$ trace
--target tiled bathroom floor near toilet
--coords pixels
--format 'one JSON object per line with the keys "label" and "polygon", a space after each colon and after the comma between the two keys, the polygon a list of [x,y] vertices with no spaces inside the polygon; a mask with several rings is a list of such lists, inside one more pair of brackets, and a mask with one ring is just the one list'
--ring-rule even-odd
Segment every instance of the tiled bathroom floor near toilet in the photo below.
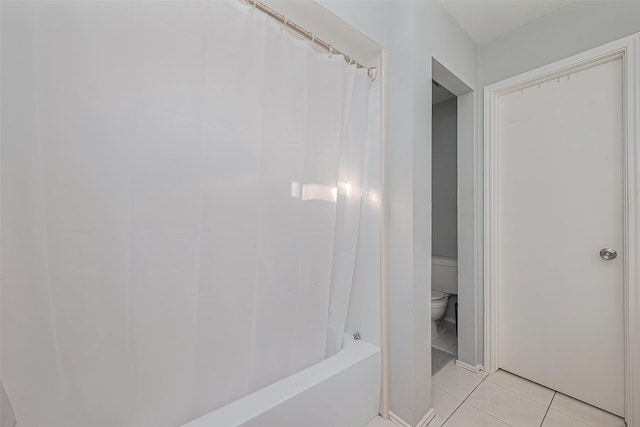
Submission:
{"label": "tiled bathroom floor near toilet", "polygon": [[457,357],[457,343],[456,326],[455,324],[444,319],[443,324],[447,330],[438,340],[432,341],[431,346],[437,349],[444,351],[453,355]]}
{"label": "tiled bathroom floor near toilet", "polygon": [[[504,371],[499,371],[492,375],[482,372],[475,374],[457,366],[452,362],[432,378],[432,403],[436,416],[428,426],[433,427],[556,427],[624,427],[625,423],[621,418],[539,385]],[[366,427],[392,427],[397,425],[377,417]]]}

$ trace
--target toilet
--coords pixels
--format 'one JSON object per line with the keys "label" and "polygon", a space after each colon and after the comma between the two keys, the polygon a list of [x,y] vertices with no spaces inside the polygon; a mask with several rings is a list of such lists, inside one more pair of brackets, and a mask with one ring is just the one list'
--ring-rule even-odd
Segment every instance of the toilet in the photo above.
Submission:
{"label": "toilet", "polygon": [[443,257],[433,255],[432,258],[432,280],[431,303],[431,338],[433,342],[446,333],[446,329],[443,325],[442,319],[446,314],[449,295],[458,295],[457,270],[457,258]]}
{"label": "toilet", "polygon": [[432,290],[431,295],[431,337],[432,341],[436,340],[446,332],[446,327],[443,326],[441,320],[446,313],[449,295],[448,295],[443,292]]}

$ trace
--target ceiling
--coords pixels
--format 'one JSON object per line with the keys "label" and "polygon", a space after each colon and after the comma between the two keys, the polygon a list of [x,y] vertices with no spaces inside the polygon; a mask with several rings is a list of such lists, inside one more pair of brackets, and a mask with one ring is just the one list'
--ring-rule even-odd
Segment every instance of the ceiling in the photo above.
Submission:
{"label": "ceiling", "polygon": [[475,1],[469,0],[441,0],[442,4],[464,30],[479,44],[483,44],[500,35],[520,27],[553,11],[574,2],[575,0],[509,0],[493,1],[479,0]]}

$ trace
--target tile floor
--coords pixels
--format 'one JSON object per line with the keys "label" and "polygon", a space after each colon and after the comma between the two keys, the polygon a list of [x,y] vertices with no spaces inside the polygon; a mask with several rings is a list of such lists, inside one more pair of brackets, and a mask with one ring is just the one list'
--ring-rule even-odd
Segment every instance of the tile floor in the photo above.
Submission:
{"label": "tile floor", "polygon": [[447,327],[447,332],[441,336],[438,340],[432,342],[432,346],[438,349],[446,352],[452,354],[457,357],[457,337],[455,327],[456,327],[455,323],[444,320],[443,325]]}
{"label": "tile floor", "polygon": [[[625,423],[621,418],[524,379],[501,370],[490,376],[483,372],[475,374],[459,367],[453,361],[432,378],[432,402],[436,416],[428,426],[433,427],[506,427],[624,427]],[[395,423],[376,418],[366,427],[394,427]]]}

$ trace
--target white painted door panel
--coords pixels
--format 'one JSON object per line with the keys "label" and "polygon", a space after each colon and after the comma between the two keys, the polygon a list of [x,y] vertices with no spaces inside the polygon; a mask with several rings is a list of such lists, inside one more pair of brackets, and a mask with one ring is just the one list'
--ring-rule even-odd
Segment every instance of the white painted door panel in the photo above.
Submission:
{"label": "white painted door panel", "polygon": [[[624,414],[623,240],[623,74],[622,59],[617,59],[561,78],[499,97],[498,154],[498,283],[499,367],[616,414]],[[608,261],[603,260],[598,252],[605,247],[617,249],[618,258]]]}

